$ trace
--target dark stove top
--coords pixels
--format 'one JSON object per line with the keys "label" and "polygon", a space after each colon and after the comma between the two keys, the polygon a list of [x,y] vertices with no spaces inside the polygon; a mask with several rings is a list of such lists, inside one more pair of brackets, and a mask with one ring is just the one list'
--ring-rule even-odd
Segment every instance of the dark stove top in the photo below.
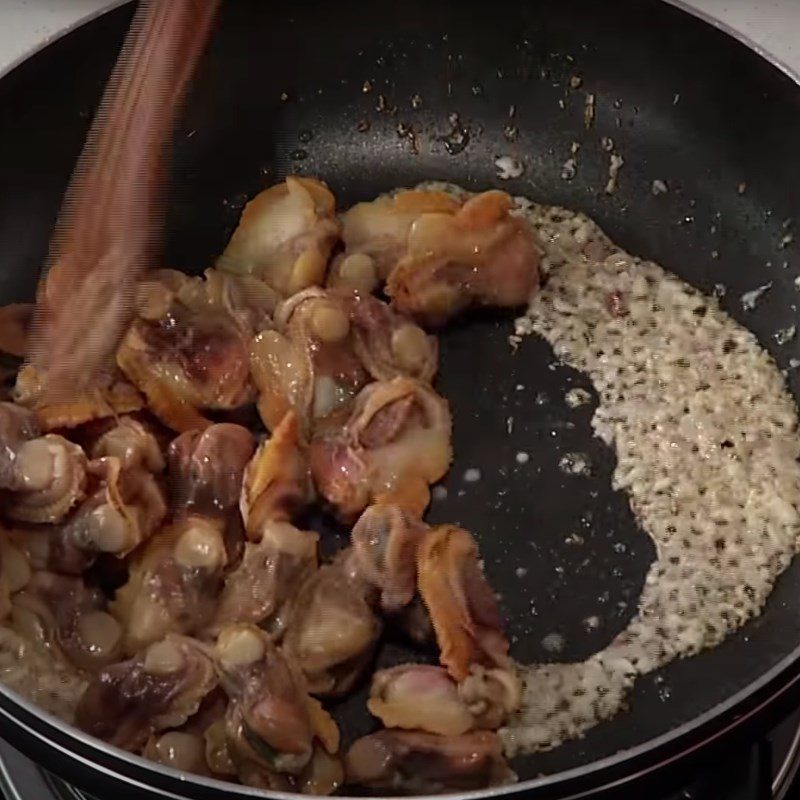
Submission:
{"label": "dark stove top", "polygon": [[[731,751],[726,757],[706,766],[696,774],[687,776],[682,790],[658,796],[647,793],[647,800],[789,800],[800,795],[800,778],[797,773],[800,766],[800,710],[771,732],[769,736],[751,743],[747,748]],[[7,743],[0,739],[0,798],[7,800],[105,800],[105,798],[94,798],[54,777],[15,750]],[[642,800],[642,792],[635,787],[618,790],[612,796],[618,800]],[[611,796],[604,792],[603,797]]]}

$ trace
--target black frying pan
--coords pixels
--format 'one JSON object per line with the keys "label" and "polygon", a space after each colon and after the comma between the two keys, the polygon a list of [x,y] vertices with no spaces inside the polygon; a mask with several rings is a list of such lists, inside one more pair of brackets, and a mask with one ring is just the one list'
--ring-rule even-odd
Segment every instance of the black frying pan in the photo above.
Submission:
{"label": "black frying pan", "polygon": [[[394,4],[355,2],[293,4],[228,0],[177,136],[166,248],[166,265],[200,271],[220,252],[246,198],[289,172],[318,175],[329,183],[342,207],[394,187],[437,177],[477,189],[497,185],[494,159],[507,153],[523,161],[526,174],[502,187],[541,200],[587,211],[627,250],[658,261],[707,292],[719,281],[729,288],[723,306],[755,333],[783,367],[800,354],[797,342],[778,347],[772,334],[795,319],[796,248],[779,249],[784,223],[800,205],[800,89],[792,80],[735,40],[660,0],[500,0],[479,4],[409,0]],[[431,519],[461,522],[478,535],[491,581],[502,593],[518,660],[552,660],[541,639],[554,630],[565,638],[561,659],[582,659],[608,642],[631,617],[654,548],[635,524],[624,496],[609,490],[614,456],[590,434],[591,407],[569,412],[556,398],[587,380],[567,368],[547,369],[553,355],[545,344],[529,337],[513,357],[506,343],[510,319],[483,318],[444,334],[440,389],[454,404],[456,459],[447,482],[449,499],[434,506]],[[800,656],[800,563],[794,562],[781,579],[762,616],[716,649],[637,681],[628,711],[589,732],[585,739],[514,763],[522,782],[501,792],[528,792],[530,797],[570,796],[645,772],[777,712],[795,696]],[[0,81],[0,302],[30,299],[64,187],[132,12],[124,7],[59,40]],[[229,797],[251,791],[164,770],[67,729],[2,689],[0,713],[3,735],[56,772],[103,795]],[[592,479],[566,478],[556,467],[560,453],[588,449],[596,467]],[[616,196],[603,194],[608,160],[598,141],[610,135],[625,160]],[[743,313],[738,296],[770,279],[775,285],[755,312]],[[582,142],[579,176],[564,182],[560,173],[573,141]],[[596,93],[596,122],[589,132],[584,127],[584,91]],[[484,477],[461,495],[463,471],[478,466]],[[513,104],[519,137],[510,143],[502,133]],[[532,454],[527,470],[510,470],[518,449]],[[563,539],[578,528],[587,542],[579,553]],[[418,132],[419,152],[397,131],[400,123]],[[354,733],[370,724],[364,714],[347,712]],[[667,181],[670,191],[657,197],[649,190],[654,179]],[[598,614],[600,627],[588,633],[582,620]],[[584,79],[579,92],[567,88],[573,74]],[[453,111],[463,135],[451,137]],[[789,372],[790,386],[798,394],[798,372]],[[505,431],[508,416],[516,418],[513,437]]]}

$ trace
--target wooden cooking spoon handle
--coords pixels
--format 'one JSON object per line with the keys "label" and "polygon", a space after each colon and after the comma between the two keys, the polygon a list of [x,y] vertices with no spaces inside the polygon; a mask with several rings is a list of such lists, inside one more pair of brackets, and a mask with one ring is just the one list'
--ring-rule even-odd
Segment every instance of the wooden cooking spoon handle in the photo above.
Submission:
{"label": "wooden cooking spoon handle", "polygon": [[142,0],[103,97],[63,203],[51,245],[48,270],[39,287],[29,355],[47,397],[74,395],[92,386],[110,369],[111,358],[131,317],[136,284],[145,269],[154,263],[162,227],[166,152],[185,91],[208,38],[220,0]]}

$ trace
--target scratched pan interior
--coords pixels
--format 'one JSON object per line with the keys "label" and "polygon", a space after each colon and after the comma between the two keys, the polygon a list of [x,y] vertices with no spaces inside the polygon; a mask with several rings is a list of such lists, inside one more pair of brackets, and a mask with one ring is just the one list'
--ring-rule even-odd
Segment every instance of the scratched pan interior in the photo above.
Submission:
{"label": "scratched pan interior", "polygon": [[[800,206],[800,89],[786,76],[727,35],[658,0],[549,0],[471,4],[409,0],[396,4],[342,2],[297,4],[230,0],[196,82],[177,138],[167,230],[166,265],[202,270],[223,247],[246,197],[290,172],[320,176],[330,184],[341,207],[397,186],[436,177],[477,189],[493,186],[588,212],[627,250],[658,261],[704,291],[725,283],[724,308],[758,335],[783,368],[800,355],[796,339],[779,347],[773,333],[795,322],[799,255],[794,244],[780,249],[785,223]],[[590,387],[583,376],[556,363],[548,346],[530,336],[513,355],[507,343],[511,315],[470,320],[443,333],[439,389],[454,405],[456,457],[446,483],[447,499],[433,503],[430,520],[459,522],[477,534],[491,582],[500,592],[510,624],[513,654],[523,662],[582,659],[603,646],[628,623],[654,549],[636,526],[624,495],[610,490],[614,454],[590,435],[591,405],[570,411],[562,399],[569,387]],[[0,80],[0,302],[29,299],[64,187],[131,14],[123,7],[61,39]],[[591,776],[598,761],[622,751],[653,762],[676,742],[686,746],[701,729],[694,724],[710,711],[701,730],[728,722],[753,699],[758,681],[800,648],[800,565],[795,561],[780,580],[763,616],[713,651],[673,665],[636,683],[628,711],[552,752],[515,761],[520,778],[566,788],[566,774]],[[106,766],[160,786],[175,787],[174,777],[69,738],[52,726],[41,729]],[[609,158],[599,141],[607,135],[625,160],[615,196],[604,194]],[[565,476],[556,465],[570,451],[587,452],[594,468],[591,477]],[[493,161],[509,154],[526,167],[522,177],[500,185]],[[770,280],[774,285],[754,312],[742,312],[739,295]],[[342,708],[351,732],[368,730],[362,697]],[[573,141],[581,144],[575,180],[560,177]],[[584,124],[585,92],[596,94],[596,121],[588,131]],[[454,113],[469,143],[459,149],[449,116]],[[19,709],[5,692],[0,700],[7,722]],[[212,796],[214,792],[188,780],[181,791]],[[651,194],[654,179],[667,182],[667,194]],[[67,759],[50,763],[75,778]],[[465,482],[467,469],[479,469],[480,481]],[[559,653],[545,647],[542,640],[564,642]],[[519,129],[513,143],[503,133],[507,124]],[[795,396],[800,385],[792,371],[787,378]],[[400,127],[416,134],[418,153]],[[570,77],[578,75],[583,86],[571,90]],[[517,464],[517,452],[530,454],[527,464]],[[408,657],[394,649],[384,658]]]}

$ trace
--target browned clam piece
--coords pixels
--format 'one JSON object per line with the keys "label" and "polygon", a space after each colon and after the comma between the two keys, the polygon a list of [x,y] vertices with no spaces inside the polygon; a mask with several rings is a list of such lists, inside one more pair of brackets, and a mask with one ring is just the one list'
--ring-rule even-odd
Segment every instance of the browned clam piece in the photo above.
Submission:
{"label": "browned clam piece", "polygon": [[509,715],[518,707],[520,700],[520,686],[512,670],[487,670],[477,666],[462,684],[457,684],[442,667],[414,664],[406,664],[377,672],[373,677],[368,708],[386,727],[425,731],[446,736],[456,736],[474,729],[496,730],[507,721]]}
{"label": "browned clam piece", "polygon": [[131,655],[170,632],[192,633],[206,627],[214,616],[225,571],[230,559],[228,529],[235,512],[241,489],[243,471],[253,449],[252,435],[245,428],[231,424],[218,424],[200,432],[183,433],[170,445],[169,458],[172,495],[173,522],[150,539],[136,554],[131,566],[128,582],[118,590],[111,610],[124,626],[124,651]]}
{"label": "browned clam piece", "polygon": [[368,705],[370,712],[381,720],[385,727],[424,731],[446,736],[456,736],[467,732],[478,726],[466,705],[459,696],[457,685],[444,668],[430,665],[406,664],[377,672],[373,677]]}
{"label": "browned clam piece", "polygon": [[329,189],[319,181],[311,178],[291,177],[261,192],[245,206],[238,225],[217,264],[217,268],[239,275],[250,275],[258,278],[284,297],[288,297],[308,287],[322,283],[330,254],[339,234],[339,226],[335,216],[335,199]]}
{"label": "browned clam piece", "polygon": [[205,741],[202,735],[178,730],[151,736],[142,752],[145,757],[157,763],[185,772],[201,775],[209,775],[210,771],[207,765],[205,750]]}
{"label": "browned clam piece", "polygon": [[287,610],[302,583],[317,567],[317,533],[299,530],[290,523],[291,518],[309,504],[314,495],[304,447],[300,442],[296,414],[290,410],[275,430],[271,438],[262,443],[246,467],[241,491],[240,508],[247,538],[241,561],[226,577],[211,632],[216,633],[223,626],[238,622],[258,624],[268,628],[274,637],[279,637],[285,626]]}
{"label": "browned clam piece", "polygon": [[209,776],[214,774],[207,760],[206,745],[206,731],[223,721],[227,702],[227,697],[221,687],[217,686],[202,699],[196,712],[179,727],[157,731],[150,736],[142,751],[142,755],[155,762],[182,771],[200,775]]}
{"label": "browned clam piece", "polygon": [[265,425],[273,431],[290,409],[295,411],[306,434],[310,433],[316,421],[325,417],[350,402],[369,377],[354,349],[350,321],[351,297],[346,293],[337,293],[311,287],[290,297],[279,306],[275,314],[275,330],[262,331],[252,341],[250,354],[253,379],[259,391],[258,408]]}
{"label": "browned clam piece", "polygon": [[179,432],[206,428],[211,423],[201,414],[205,410],[231,410],[254,399],[249,374],[248,346],[252,330],[242,328],[242,315],[235,315],[224,303],[208,300],[208,286],[180,273],[162,271],[140,286],[137,298],[137,314],[117,352],[117,364],[129,381],[145,395],[149,409],[166,425]]}
{"label": "browned clam piece", "polygon": [[166,465],[158,441],[152,432],[141,422],[131,417],[122,417],[116,421],[115,425],[98,437],[91,447],[90,454],[94,460],[108,457],[117,458],[123,470],[143,469],[154,474],[161,473]]}
{"label": "browned clam piece", "polygon": [[376,298],[342,290],[328,290],[312,287],[289,298],[275,312],[275,329],[263,331],[253,340],[251,347],[251,366],[254,380],[259,390],[259,410],[266,426],[273,430],[290,408],[298,414],[304,433],[309,434],[318,422],[349,405],[357,393],[370,379],[387,380],[400,376],[407,376],[429,382],[437,372],[438,344],[412,321],[405,318]]}
{"label": "browned clam piece", "polygon": [[406,253],[389,275],[386,289],[395,308],[426,325],[438,326],[471,306],[514,307],[525,305],[538,283],[540,249],[528,225],[522,220],[510,215],[512,200],[506,193],[494,190],[473,196],[455,213],[439,213],[425,214],[416,219],[409,230]]}
{"label": "browned clam piece", "polygon": [[52,523],[61,521],[83,497],[86,483],[86,458],[81,448],[62,437],[54,434],[39,436],[39,424],[33,412],[10,403],[0,403],[0,490],[5,495],[2,499],[2,513],[9,519],[32,523]]}
{"label": "browned clam piece", "polygon": [[349,561],[352,567],[363,580],[379,592],[379,607],[385,613],[394,615],[410,604],[415,595],[417,578],[416,567],[417,549],[427,530],[427,526],[398,506],[389,504],[375,504],[366,509],[352,529]]}
{"label": "browned clam piece", "polygon": [[253,435],[246,428],[232,423],[220,423],[202,431],[187,432],[175,438],[168,448],[169,476],[173,509],[211,516],[220,516],[230,513],[239,502],[242,489],[244,471],[254,451]]}
{"label": "browned clam piece", "polygon": [[459,695],[482,727],[498,727],[519,705],[522,696],[519,679],[508,653],[509,646],[496,596],[483,573],[477,544],[469,532],[454,525],[442,525],[430,530],[419,545],[417,561],[419,591],[430,615],[440,650],[440,661],[459,685]]}
{"label": "browned clam piece", "polygon": [[308,695],[303,678],[279,651],[265,632],[252,625],[234,625],[221,630],[216,647],[216,661],[222,685],[230,699],[225,718],[225,732],[229,754],[240,778],[245,782],[257,785],[275,785],[272,776],[281,773],[294,778],[307,775],[318,746],[332,758],[338,752],[339,732],[335,723],[319,703]]}
{"label": "browned clam piece", "polygon": [[110,609],[124,629],[123,648],[126,655],[132,655],[171,632],[188,634],[202,629],[213,615],[228,559],[224,541],[224,522],[196,515],[189,515],[157,532],[137,554],[131,566],[128,581],[118,590]]}
{"label": "browned clam piece", "polygon": [[206,269],[202,276],[189,276],[183,273],[169,270],[160,270],[141,286],[139,294],[141,313],[152,319],[159,319],[176,300],[195,313],[202,314],[207,309],[226,312],[235,322],[244,335],[249,337],[271,326],[272,316],[281,299],[275,291],[259,278],[244,274],[239,275],[214,269]]}
{"label": "browned clam piece", "polygon": [[155,437],[139,422],[130,418],[122,418],[95,441],[91,451],[94,459],[87,464],[86,498],[68,518],[55,526],[40,527],[15,534],[16,541],[24,549],[34,568],[76,575],[91,565],[100,554],[109,553],[122,558],[151,536],[163,521],[167,511],[162,489],[152,473],[163,470],[164,461]]}
{"label": "browned clam piece", "polygon": [[19,371],[14,391],[14,398],[17,402],[34,410],[41,429],[46,432],[74,428],[96,420],[105,420],[145,409],[145,399],[120,373],[115,372],[108,376],[98,378],[93,386],[84,390],[77,396],[60,396],[56,399],[43,399],[43,386],[34,366],[26,365]]}
{"label": "browned clam piece", "polygon": [[344,520],[352,520],[368,505],[374,502],[394,503],[415,516],[421,516],[430,500],[429,486],[446,474],[452,457],[451,436],[451,420],[448,403],[424,383],[408,378],[396,378],[390,381],[372,383],[360,392],[343,426],[331,424],[319,430],[310,444],[309,456],[312,474],[318,490]]}
{"label": "browned clam piece", "polygon": [[312,693],[327,696],[340,696],[350,691],[369,665],[382,628],[367,599],[371,588],[351,573],[348,555],[344,553],[331,564],[323,566],[305,581],[294,600],[284,634],[283,647],[288,657],[301,669]]}
{"label": "browned clam piece", "polygon": [[206,741],[208,731],[219,725],[224,725],[224,717],[227,704],[227,696],[222,688],[218,686],[203,698],[196,713],[191,716],[185,723],[176,728],[159,731],[151,735],[142,752],[144,756],[158,763],[183,771],[208,776],[216,774],[209,763]]}
{"label": "browned clam piece", "polygon": [[380,197],[373,201],[356,204],[342,215],[342,238],[345,245],[345,252],[335,259],[328,277],[329,286],[353,289],[364,295],[371,293],[389,274],[397,262],[406,252],[408,236],[412,225],[419,216],[426,213],[454,214],[461,204],[452,197],[440,191],[410,190]]}
{"label": "browned clam piece", "polygon": [[120,457],[106,456],[89,462],[87,468],[86,498],[68,518],[56,526],[40,527],[17,533],[16,540],[23,548],[35,569],[46,569],[65,574],[79,574],[93,563],[101,554],[106,553],[122,558],[151,537],[165,519],[167,508],[162,489],[152,474],[143,468],[122,469]]}
{"label": "browned clam piece", "polygon": [[496,734],[485,731],[472,732],[457,736],[442,736],[420,731],[406,731],[393,729],[380,731],[357,740],[346,754],[345,767],[347,783],[373,789],[405,794],[425,795],[451,791],[480,789],[509,783],[515,779],[503,756],[501,743]]}
{"label": "browned clam piece", "polygon": [[438,368],[438,343],[435,337],[428,335],[413,321],[395,311],[392,307],[375,297],[367,295],[362,296],[354,295],[349,302],[353,349],[372,379],[385,381],[401,376],[432,382]]}
{"label": "browned clam piece", "polygon": [[76,710],[76,723],[85,731],[123,749],[137,751],[145,745],[152,734],[158,731],[181,727],[198,709],[202,701],[217,686],[217,678],[213,659],[204,645],[192,638],[172,634],[152,644],[130,660],[110,665],[99,672],[89,684]]}
{"label": "browned clam piece", "polygon": [[248,539],[258,542],[261,538],[264,525],[274,521],[289,521],[313,501],[314,491],[307,459],[306,447],[301,440],[298,419],[295,411],[288,411],[271,436],[260,445],[245,470],[240,501],[240,508]]}
{"label": "browned clam piece", "polygon": [[286,629],[289,610],[300,587],[316,569],[318,534],[300,530],[287,522],[273,521],[262,524],[260,541],[245,543],[243,556],[238,566],[228,573],[225,579],[211,632],[218,632],[221,627],[237,622],[257,624],[269,630],[273,638],[279,638]]}
{"label": "browned clam piece", "polygon": [[22,590],[12,596],[11,627],[29,641],[42,643],[54,656],[59,656],[81,670],[96,672],[119,658],[121,653],[121,628],[115,619],[106,611],[104,598],[98,590],[87,588],[82,579],[45,572],[35,572]]}

